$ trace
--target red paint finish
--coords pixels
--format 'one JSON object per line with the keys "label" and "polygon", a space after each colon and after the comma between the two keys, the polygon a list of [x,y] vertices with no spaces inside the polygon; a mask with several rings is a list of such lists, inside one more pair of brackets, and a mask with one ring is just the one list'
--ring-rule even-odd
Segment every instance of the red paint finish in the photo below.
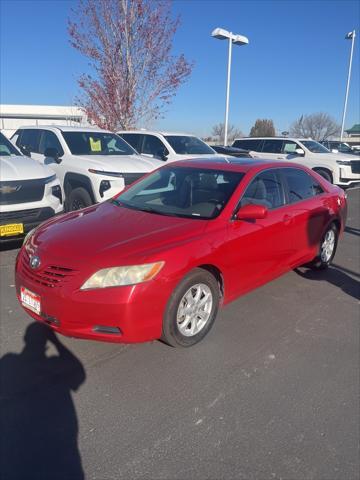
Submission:
{"label": "red paint finish", "polygon": [[[245,175],[219,216],[211,220],[165,216],[124,208],[107,202],[51,220],[42,225],[20,251],[16,264],[16,285],[18,297],[22,286],[41,297],[41,315],[24,308],[36,320],[47,323],[56,331],[68,336],[114,342],[138,342],[156,339],[161,336],[163,316],[171,294],[181,279],[194,268],[201,266],[216,268],[223,278],[224,288],[223,304],[314,258],[318,252],[320,240],[329,224],[335,220],[343,232],[346,218],[346,198],[344,192],[304,167],[296,166],[314,176],[325,192],[314,197],[268,211],[266,217],[252,221],[234,219],[234,212],[246,188],[261,170],[288,168],[288,163],[257,162],[225,164],[213,161],[193,161],[177,162],[177,166],[196,167],[243,172]],[[166,263],[154,280],[135,285],[81,291],[80,286],[99,269],[117,266],[144,264],[159,261]],[[95,332],[93,328],[100,325],[120,328],[120,335]],[[39,269],[31,269],[29,262],[32,255],[40,257],[41,263]]]}

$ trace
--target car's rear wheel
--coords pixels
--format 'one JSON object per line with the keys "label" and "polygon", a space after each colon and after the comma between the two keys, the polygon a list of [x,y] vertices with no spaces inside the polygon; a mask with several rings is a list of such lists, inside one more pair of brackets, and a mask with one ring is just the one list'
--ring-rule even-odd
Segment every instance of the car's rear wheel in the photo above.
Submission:
{"label": "car's rear wheel", "polygon": [[69,211],[73,211],[81,209],[91,205],[93,203],[90,195],[87,191],[87,190],[81,187],[79,187],[74,189],[70,192],[69,197],[67,201],[67,210]]}
{"label": "car's rear wheel", "polygon": [[220,295],[218,282],[212,274],[205,270],[200,268],[196,268],[191,272],[181,281],[172,294],[167,306],[163,321],[162,340],[168,344],[175,347],[186,347],[194,345],[204,338],[210,330],[215,320],[218,311]]}
{"label": "car's rear wheel", "polygon": [[310,265],[311,268],[317,270],[323,270],[329,267],[335,255],[338,241],[338,230],[335,224],[331,224],[326,231],[322,238],[320,243],[319,252],[317,256]]}

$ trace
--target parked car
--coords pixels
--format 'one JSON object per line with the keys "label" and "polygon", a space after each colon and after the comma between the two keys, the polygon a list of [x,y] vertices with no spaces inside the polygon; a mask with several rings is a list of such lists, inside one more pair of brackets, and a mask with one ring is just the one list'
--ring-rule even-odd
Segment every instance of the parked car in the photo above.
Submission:
{"label": "parked car", "polygon": [[44,166],[24,155],[0,132],[0,241],[3,242],[20,238],[43,221],[63,211],[63,201],[60,183],[53,171],[48,167]]}
{"label": "parked car", "polygon": [[194,160],[171,163],[148,175],[110,201],[76,212],[69,213],[40,227],[28,236],[16,263],[16,289],[18,298],[24,308],[34,319],[47,324],[57,332],[74,337],[116,342],[138,342],[161,338],[172,346],[190,346],[201,340],[211,329],[220,306],[294,268],[310,262],[313,269],[327,268],[334,257],[339,236],[344,230],[346,215],[346,193],[340,188],[332,185],[313,171],[295,164],[234,159],[230,160]]}
{"label": "parked car", "polygon": [[254,158],[261,158],[273,160],[286,160],[306,166],[317,172],[327,180],[332,183],[344,187],[350,186],[360,181],[360,160],[351,155],[330,153],[329,150],[319,143],[311,139],[303,139],[283,137],[277,137],[257,138],[246,138],[236,139],[233,144],[234,147],[247,149],[251,151]]}
{"label": "parked car", "polygon": [[343,153],[355,155],[359,155],[359,152],[356,152],[351,146],[344,142],[326,140],[326,141],[319,142],[324,146],[330,151],[334,153]]}
{"label": "parked car", "polygon": [[19,128],[12,137],[12,141],[24,152],[41,162],[51,167],[60,180],[64,190],[66,209],[70,211],[79,209],[105,200],[113,196],[142,176],[160,166],[161,162],[155,159],[141,158],[133,148],[117,135],[111,132],[94,128],[55,126],[32,127]]}
{"label": "parked car", "polygon": [[131,131],[122,131],[116,132],[138,152],[143,156],[145,156],[169,162],[196,157],[206,156],[206,158],[218,158],[216,151],[196,136],[184,133],[176,133],[141,130],[133,130]]}
{"label": "parked car", "polygon": [[234,147],[230,146],[218,145],[212,145],[212,147],[216,152],[220,154],[229,155],[235,157],[244,157],[251,158],[251,155],[249,151],[244,149]]}

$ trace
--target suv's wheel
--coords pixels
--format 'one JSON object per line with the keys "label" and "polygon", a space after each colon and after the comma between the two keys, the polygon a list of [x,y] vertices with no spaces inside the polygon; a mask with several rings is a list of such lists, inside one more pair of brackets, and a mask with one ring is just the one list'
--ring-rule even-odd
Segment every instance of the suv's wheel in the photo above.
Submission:
{"label": "suv's wheel", "polygon": [[332,261],[335,255],[337,246],[338,238],[338,230],[335,224],[331,224],[326,231],[322,238],[320,243],[319,252],[316,258],[311,262],[310,267],[316,270],[322,270],[328,268]]}
{"label": "suv's wheel", "polygon": [[87,190],[81,187],[79,187],[72,190],[71,191],[68,198],[67,203],[67,210],[69,211],[73,211],[81,209],[91,205],[93,203],[90,195]]}
{"label": "suv's wheel", "polygon": [[331,172],[325,169],[319,168],[315,168],[314,171],[315,171],[324,178],[331,183],[333,183],[333,178]]}
{"label": "suv's wheel", "polygon": [[203,339],[210,330],[215,320],[218,311],[220,294],[217,281],[212,274],[200,268],[196,268],[185,277],[174,290],[168,303],[163,322],[162,340],[172,346],[176,347],[180,346],[185,347],[191,346]]}

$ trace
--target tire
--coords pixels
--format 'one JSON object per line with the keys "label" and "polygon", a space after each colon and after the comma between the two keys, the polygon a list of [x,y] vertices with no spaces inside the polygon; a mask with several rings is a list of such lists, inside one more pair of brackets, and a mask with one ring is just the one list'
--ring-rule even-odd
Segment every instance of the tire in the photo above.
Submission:
{"label": "tire", "polygon": [[67,211],[73,211],[88,207],[89,206],[93,204],[92,200],[90,195],[86,189],[81,187],[79,187],[70,191],[69,197],[66,203],[67,203]]}
{"label": "tire", "polygon": [[309,265],[313,270],[323,270],[328,268],[332,261],[335,255],[338,241],[338,237],[339,233],[337,228],[335,224],[331,224],[326,231],[321,240],[319,248],[319,252],[317,256]]}
{"label": "tire", "polygon": [[[212,274],[202,268],[197,268],[192,271],[180,282],[171,295],[166,310],[163,321],[162,340],[169,345],[175,347],[189,347],[201,341],[209,332],[215,320],[219,306],[220,295],[218,282]],[[189,303],[191,297],[195,303]],[[195,300],[198,295],[199,300]],[[207,300],[203,303],[206,296]]]}
{"label": "tire", "polygon": [[333,183],[333,178],[331,172],[325,169],[318,168],[313,170],[324,178],[331,183]]}

